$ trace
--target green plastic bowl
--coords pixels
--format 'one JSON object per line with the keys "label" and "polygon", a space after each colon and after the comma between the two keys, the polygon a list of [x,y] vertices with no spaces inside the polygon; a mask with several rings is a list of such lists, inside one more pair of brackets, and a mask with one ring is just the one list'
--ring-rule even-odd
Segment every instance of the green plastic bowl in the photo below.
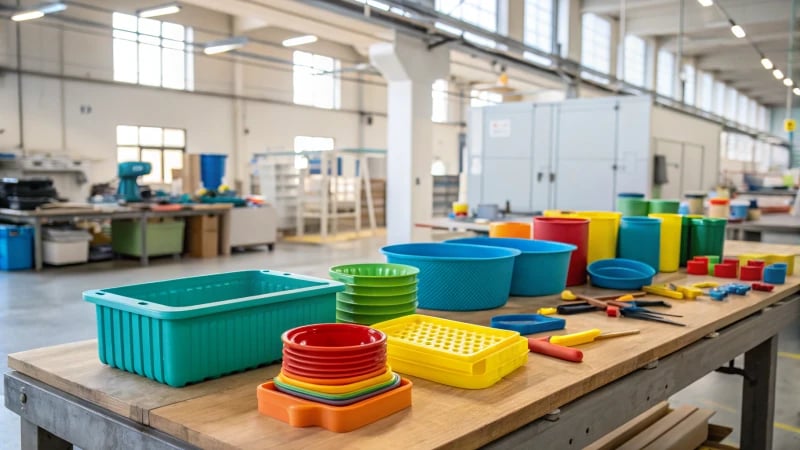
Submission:
{"label": "green plastic bowl", "polygon": [[356,305],[369,306],[387,306],[405,304],[409,303],[417,299],[417,291],[416,289],[409,293],[399,295],[377,296],[364,296],[355,294],[343,293],[337,293],[336,300]]}
{"label": "green plastic bowl", "polygon": [[347,284],[353,285],[377,287],[398,286],[404,286],[416,281],[417,275],[420,269],[407,265],[383,263],[371,263],[367,264],[355,264],[335,266],[329,269],[329,274],[332,279]]}
{"label": "green plastic bowl", "polygon": [[416,312],[417,304],[416,298],[412,301],[405,304],[380,306],[370,305],[356,305],[349,303],[338,301],[336,307],[338,311],[354,314],[371,316],[376,315],[381,315],[405,313],[412,313]]}
{"label": "green plastic bowl", "polygon": [[418,284],[416,280],[413,282],[408,284],[396,286],[382,286],[378,287],[374,286],[363,286],[355,284],[345,284],[345,292],[351,294],[366,296],[371,296],[382,297],[408,294],[416,292]]}
{"label": "green plastic bowl", "polygon": [[354,314],[343,311],[337,309],[336,314],[337,322],[350,323],[354,323],[364,325],[369,325],[409,315],[415,312],[410,312],[380,315],[374,315]]}

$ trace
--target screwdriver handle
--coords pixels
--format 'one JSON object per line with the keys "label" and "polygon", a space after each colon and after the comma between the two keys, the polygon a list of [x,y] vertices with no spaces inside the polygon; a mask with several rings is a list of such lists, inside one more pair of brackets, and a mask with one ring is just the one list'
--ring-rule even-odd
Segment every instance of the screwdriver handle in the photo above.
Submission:
{"label": "screwdriver handle", "polygon": [[547,341],[546,338],[528,338],[528,347],[531,352],[537,353],[572,362],[582,362],[583,354],[581,350],[552,344]]}
{"label": "screwdriver handle", "polygon": [[549,343],[571,347],[591,342],[602,333],[600,329],[591,329],[589,330],[572,334],[557,336],[549,336]]}
{"label": "screwdriver handle", "polygon": [[593,297],[586,296],[582,295],[579,295],[575,294],[578,299],[586,302],[593,306],[595,306],[601,309],[601,310],[605,310],[608,304],[604,301],[599,300]]}

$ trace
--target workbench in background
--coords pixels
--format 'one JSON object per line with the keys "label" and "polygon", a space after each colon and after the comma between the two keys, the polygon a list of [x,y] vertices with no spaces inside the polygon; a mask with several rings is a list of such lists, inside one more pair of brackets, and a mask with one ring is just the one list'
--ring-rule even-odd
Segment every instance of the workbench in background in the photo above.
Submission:
{"label": "workbench in background", "polygon": [[770,215],[764,215],[758,220],[735,223],[729,223],[726,230],[728,238],[738,240],[762,242],[781,244],[800,245],[800,216],[795,216],[788,214],[774,214]]}
{"label": "workbench in background", "polygon": [[[610,332],[637,328],[641,334],[583,345],[584,363],[576,364],[531,353],[528,363],[486,390],[462,390],[413,377],[413,406],[353,432],[338,434],[319,428],[295,428],[257,412],[256,386],[274,377],[281,368],[278,364],[180,388],[173,388],[99,363],[96,341],[92,340],[11,354],[8,365],[13,371],[5,375],[6,406],[21,416],[23,443],[42,444],[48,432],[83,448],[110,448],[124,441],[126,447],[151,449],[196,447],[222,449],[245,447],[318,448],[473,448],[478,447],[555,449],[582,448],[739,355],[744,353],[744,381],[741,430],[742,448],[771,448],[778,332],[800,318],[800,277],[794,276],[771,293],[751,292],[745,297],[732,296],[726,301],[673,301],[672,313],[681,314],[687,328],[630,319],[612,319],[599,312],[568,316],[567,328],[559,334],[598,328]],[[472,312],[419,312],[484,325],[497,314],[529,313],[561,302],[556,296],[529,298],[512,297],[504,308]],[[694,283],[710,277],[660,273],[656,282]],[[765,253],[774,252],[774,247],[748,242],[743,251]],[[327,266],[313,268],[314,275],[327,274]],[[588,287],[573,290],[593,294],[601,291]],[[737,254],[729,247],[727,255]]]}

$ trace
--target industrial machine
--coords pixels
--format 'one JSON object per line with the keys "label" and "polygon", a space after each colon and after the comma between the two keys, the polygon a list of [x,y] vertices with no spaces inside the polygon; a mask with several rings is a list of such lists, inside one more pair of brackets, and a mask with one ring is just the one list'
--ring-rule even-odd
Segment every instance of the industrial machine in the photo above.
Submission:
{"label": "industrial machine", "polygon": [[118,171],[119,183],[117,193],[120,199],[130,202],[134,202],[141,201],[141,197],[139,187],[137,183],[137,178],[150,173],[152,169],[151,164],[146,162],[123,162],[118,164]]}

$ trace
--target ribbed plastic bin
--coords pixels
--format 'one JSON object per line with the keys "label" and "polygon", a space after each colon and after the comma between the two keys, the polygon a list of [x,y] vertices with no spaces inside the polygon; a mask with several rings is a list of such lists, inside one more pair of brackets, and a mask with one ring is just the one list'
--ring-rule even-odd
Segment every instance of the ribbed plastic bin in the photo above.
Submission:
{"label": "ribbed plastic bin", "polygon": [[[185,224],[183,219],[162,218],[148,221],[147,226],[146,245],[148,256],[179,254],[183,253],[184,229]],[[112,248],[115,253],[134,256],[141,256],[141,245],[140,222],[136,220],[114,220],[111,227],[112,241]]]}
{"label": "ribbed plastic bin", "polygon": [[106,289],[85,291],[82,298],[96,305],[99,358],[104,364],[141,375],[159,382],[178,387],[273,362],[281,358],[282,348],[281,334],[289,329],[308,324],[336,322],[335,294],[345,287],[339,282],[268,270],[252,270],[170,280]]}

